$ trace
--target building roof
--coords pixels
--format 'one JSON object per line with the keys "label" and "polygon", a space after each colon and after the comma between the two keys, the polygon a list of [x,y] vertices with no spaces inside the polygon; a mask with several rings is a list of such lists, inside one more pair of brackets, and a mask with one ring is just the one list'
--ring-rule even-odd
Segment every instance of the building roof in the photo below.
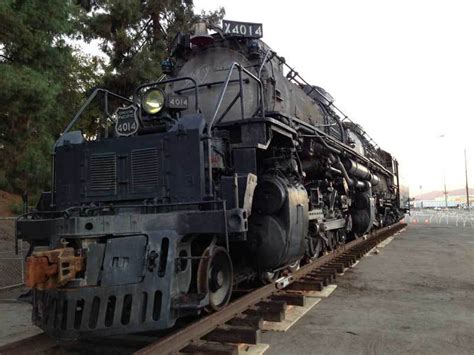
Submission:
{"label": "building roof", "polygon": [[[415,196],[413,197],[417,200],[434,200],[438,198],[444,198],[444,191],[433,191],[431,192],[430,192]],[[458,189],[447,191],[447,194],[451,196],[455,195],[464,196],[466,195],[466,191],[465,188],[461,188],[463,189]],[[474,195],[474,190],[473,188],[469,188],[469,196]]]}

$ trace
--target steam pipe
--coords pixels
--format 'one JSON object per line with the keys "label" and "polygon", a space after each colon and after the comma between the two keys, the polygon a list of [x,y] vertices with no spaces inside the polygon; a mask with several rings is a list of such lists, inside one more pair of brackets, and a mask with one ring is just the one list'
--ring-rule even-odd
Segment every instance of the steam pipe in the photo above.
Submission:
{"label": "steam pipe", "polygon": [[349,186],[354,186],[355,182],[354,180],[350,178],[346,170],[339,157],[340,156],[336,156],[336,161],[337,165],[340,169]]}

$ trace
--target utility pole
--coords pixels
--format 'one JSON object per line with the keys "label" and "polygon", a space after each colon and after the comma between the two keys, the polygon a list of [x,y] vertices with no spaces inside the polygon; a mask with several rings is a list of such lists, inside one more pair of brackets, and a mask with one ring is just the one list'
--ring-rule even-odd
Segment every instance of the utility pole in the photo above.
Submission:
{"label": "utility pole", "polygon": [[[448,209],[448,194],[446,186],[446,168],[444,165],[443,170],[444,186],[445,204],[445,208]],[[445,134],[443,133],[439,135],[438,138],[444,138],[445,136]]]}
{"label": "utility pole", "polygon": [[465,167],[465,178],[466,196],[466,203],[468,210],[470,206],[469,194],[468,179],[467,161],[467,158],[466,149],[464,149]]}
{"label": "utility pole", "polygon": [[422,185],[419,186],[420,190],[420,208],[423,209],[423,205],[422,192]]}
{"label": "utility pole", "polygon": [[448,207],[448,195],[446,187],[446,177],[444,177],[444,188],[445,202],[445,206],[447,210]]}

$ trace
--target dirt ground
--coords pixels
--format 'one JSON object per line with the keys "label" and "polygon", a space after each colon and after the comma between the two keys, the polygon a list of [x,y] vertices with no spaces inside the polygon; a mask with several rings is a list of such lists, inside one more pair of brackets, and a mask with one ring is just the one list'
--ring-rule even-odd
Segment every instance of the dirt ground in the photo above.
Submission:
{"label": "dirt ground", "polygon": [[474,228],[464,229],[446,225],[410,225],[406,231],[398,236],[377,255],[365,257],[356,267],[337,280],[338,287],[330,297],[323,300],[286,333],[269,332],[263,335],[263,342],[271,345],[266,354],[419,354],[474,354]]}
{"label": "dirt ground", "polygon": [[[12,204],[18,204],[22,202],[21,196],[9,193],[5,191],[1,190],[0,191],[0,217],[6,217],[13,216],[15,215],[11,212],[10,207]],[[1,236],[1,232],[0,230],[0,234]]]}
{"label": "dirt ground", "polygon": [[5,219],[5,217],[13,217],[14,215],[10,210],[10,206],[15,203],[21,203],[21,197],[4,191],[0,190],[0,251],[4,251],[6,246],[11,247],[9,242],[14,240],[15,223],[14,219]]}
{"label": "dirt ground", "polygon": [[6,219],[0,219],[0,245],[2,245],[2,249],[3,251],[3,247],[2,243],[4,243],[8,241],[12,241],[14,240],[15,230],[15,221],[12,219],[4,220]]}

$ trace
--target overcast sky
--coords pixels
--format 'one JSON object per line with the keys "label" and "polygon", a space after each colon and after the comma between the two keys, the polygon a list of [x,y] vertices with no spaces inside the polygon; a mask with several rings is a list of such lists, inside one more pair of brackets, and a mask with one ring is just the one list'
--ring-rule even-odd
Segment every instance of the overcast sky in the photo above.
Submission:
{"label": "overcast sky", "polygon": [[356,1],[352,0],[324,1],[306,1],[194,0],[196,10],[213,10],[222,5],[226,11],[225,19],[263,23],[263,40],[298,70],[307,81],[323,87],[335,97],[336,103],[353,120],[362,125],[381,147],[395,155],[399,161],[402,175],[409,187],[412,195],[420,194],[420,184],[423,192],[442,190],[445,175],[448,190],[465,187],[463,148],[467,148],[470,187],[474,187],[474,110],[473,106],[474,86],[474,2],[453,0],[449,1]]}

